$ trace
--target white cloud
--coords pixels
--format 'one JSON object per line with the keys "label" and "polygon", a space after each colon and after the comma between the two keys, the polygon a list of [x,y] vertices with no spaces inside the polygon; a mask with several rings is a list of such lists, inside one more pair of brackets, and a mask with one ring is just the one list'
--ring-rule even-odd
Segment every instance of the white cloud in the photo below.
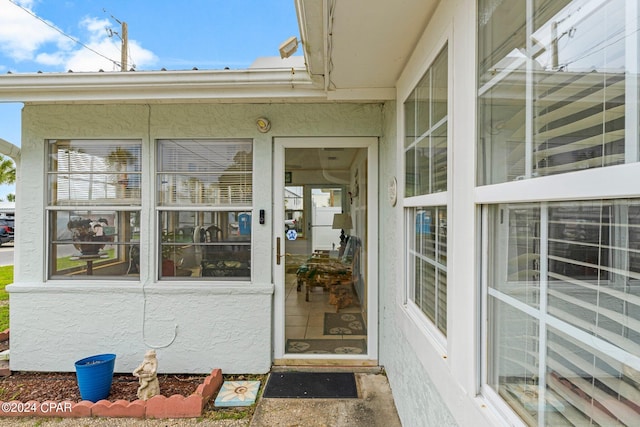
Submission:
{"label": "white cloud", "polygon": [[[33,17],[16,5],[8,1],[0,2],[0,51],[15,61],[32,60],[38,49],[47,44],[52,43],[56,45],[64,45],[63,36],[43,22]],[[15,1],[29,9],[33,2],[31,1]]]}
{"label": "white cloud", "polygon": [[[110,21],[91,18],[86,18],[80,23],[89,33],[88,37],[91,42],[85,43],[89,49],[78,49],[70,53],[66,64],[66,68],[74,71],[96,71],[100,69],[107,71],[120,71],[121,49],[121,40],[115,33],[111,38],[106,28],[112,26]],[[134,67],[132,66],[143,68],[154,64],[158,61],[156,55],[152,52],[143,48],[134,40],[128,40],[128,64],[127,69]],[[94,52],[101,53],[102,57]]]}
{"label": "white cloud", "polygon": [[[36,18],[9,1],[0,1],[0,52],[17,63],[24,61],[32,61],[54,71],[97,71],[101,69],[108,71],[119,70],[121,41],[116,35],[110,36],[105,28],[113,26],[109,20],[87,17],[78,24],[84,36],[71,35],[85,45],[80,45]],[[138,68],[150,67],[158,61],[156,55],[140,46],[135,40],[129,40],[129,54],[128,69],[134,65]],[[14,1],[31,10],[33,0]]]}

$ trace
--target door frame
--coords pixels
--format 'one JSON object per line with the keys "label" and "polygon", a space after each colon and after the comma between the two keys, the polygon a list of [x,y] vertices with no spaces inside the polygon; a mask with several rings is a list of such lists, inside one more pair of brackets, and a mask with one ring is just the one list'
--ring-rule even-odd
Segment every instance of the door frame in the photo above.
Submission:
{"label": "door frame", "polygon": [[[353,362],[370,365],[372,361],[377,364],[378,352],[378,213],[378,137],[277,137],[273,139],[274,157],[274,191],[273,226],[274,233],[272,247],[273,259],[272,263],[274,284],[273,341],[273,357],[275,362],[283,361],[288,364],[294,364],[298,361],[311,364],[315,361],[333,360],[343,362]],[[367,258],[366,268],[367,286],[367,355],[309,354],[285,354],[285,275],[284,262],[277,263],[277,243],[280,238],[281,260],[284,259],[284,244],[286,237],[284,231],[284,212],[285,162],[285,149],[291,148],[367,148],[367,235],[365,251]]]}

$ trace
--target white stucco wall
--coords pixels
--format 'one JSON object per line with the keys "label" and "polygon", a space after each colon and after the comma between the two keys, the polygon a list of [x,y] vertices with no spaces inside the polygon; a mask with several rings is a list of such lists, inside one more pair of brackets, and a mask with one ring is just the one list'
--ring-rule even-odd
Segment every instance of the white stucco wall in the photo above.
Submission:
{"label": "white stucco wall", "polygon": [[[116,370],[132,372],[149,346],[157,346],[161,372],[208,372],[215,366],[227,373],[263,373],[270,369],[272,358],[273,315],[272,249],[273,187],[272,138],[292,136],[380,136],[382,106],[377,104],[242,104],[70,105],[25,105],[23,116],[21,180],[17,184],[18,233],[15,257],[14,284],[10,285],[11,370],[72,371],[75,359],[108,351],[117,354]],[[154,200],[155,140],[164,138],[250,138],[254,140],[254,210],[265,209],[267,222],[252,228],[252,282],[157,282],[156,243],[148,238],[154,235],[156,217]],[[95,280],[47,280],[45,207],[47,198],[46,171],[46,140],[64,138],[116,138],[141,139],[143,146],[143,209],[141,215],[141,272],[139,281]],[[264,134],[257,132],[255,119],[266,116],[272,123],[271,132]]]}
{"label": "white stucco wall", "polygon": [[[386,243],[380,247],[380,259],[385,261],[379,267],[380,291],[380,363],[385,367],[403,426],[490,426],[504,424],[490,404],[479,394],[480,380],[480,291],[477,279],[477,209],[474,202],[475,176],[475,29],[475,0],[457,0],[440,3],[399,80],[397,105],[388,104],[385,109],[384,136],[380,144],[380,189],[386,189],[390,178],[395,175],[398,180],[398,203],[394,208],[388,203],[386,194],[380,194],[380,240]],[[403,132],[402,104],[446,43],[449,56],[449,122],[448,191],[445,198],[438,194],[431,195],[434,204],[447,204],[447,335],[443,342],[424,317],[408,309],[405,264],[405,233],[402,195],[404,182],[402,171],[404,139]]]}

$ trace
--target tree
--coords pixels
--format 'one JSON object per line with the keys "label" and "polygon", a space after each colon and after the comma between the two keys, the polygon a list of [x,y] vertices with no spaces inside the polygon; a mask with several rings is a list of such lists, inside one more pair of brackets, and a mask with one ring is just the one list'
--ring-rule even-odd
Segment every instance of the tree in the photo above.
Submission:
{"label": "tree", "polygon": [[[14,162],[10,158],[0,155],[0,184],[14,184],[16,179],[16,170]],[[7,200],[11,202],[15,202],[15,194],[7,194]]]}
{"label": "tree", "polygon": [[0,155],[0,184],[14,184],[16,179],[16,170],[14,162],[10,158]]}

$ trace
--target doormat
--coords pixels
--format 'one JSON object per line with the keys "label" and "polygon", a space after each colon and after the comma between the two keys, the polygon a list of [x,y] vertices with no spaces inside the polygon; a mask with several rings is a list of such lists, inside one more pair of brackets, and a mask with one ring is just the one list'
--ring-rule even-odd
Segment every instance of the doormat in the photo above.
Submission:
{"label": "doormat", "polygon": [[270,374],[263,394],[264,398],[357,398],[357,388],[354,373],[322,373],[300,372],[277,372]]}
{"label": "doormat", "polygon": [[366,329],[363,317],[361,313],[324,313],[324,335],[366,335]]}
{"label": "doormat", "polygon": [[286,345],[286,353],[323,354],[367,354],[366,339],[288,339]]}

